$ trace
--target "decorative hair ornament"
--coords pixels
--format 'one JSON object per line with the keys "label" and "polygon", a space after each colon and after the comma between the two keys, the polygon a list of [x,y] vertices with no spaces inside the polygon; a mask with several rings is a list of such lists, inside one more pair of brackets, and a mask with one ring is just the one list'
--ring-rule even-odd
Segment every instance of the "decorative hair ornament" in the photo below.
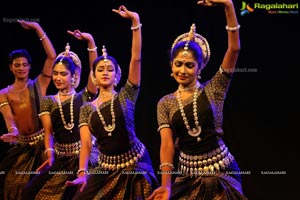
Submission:
{"label": "decorative hair ornament", "polygon": [[[116,75],[115,86],[118,84],[121,78],[121,74],[122,72],[120,67],[117,63]],[[107,62],[108,60],[107,55],[108,57],[107,51],[105,45],[103,45],[102,50],[102,55],[104,58],[104,62]]]}
{"label": "decorative hair ornament", "polygon": [[171,48],[171,54],[173,54],[174,48],[179,42],[186,41],[183,54],[186,55],[189,47],[189,43],[190,41],[194,41],[198,44],[202,51],[202,60],[203,58],[201,69],[203,69],[207,64],[210,58],[210,56],[211,54],[209,45],[206,39],[201,35],[197,33],[196,32],[196,27],[194,23],[191,25],[190,32],[179,35],[174,41]]}
{"label": "decorative hair ornament", "polygon": [[104,58],[104,62],[107,62],[107,51],[105,47],[105,45],[103,45],[102,50],[102,55]]}
{"label": "decorative hair ornament", "polygon": [[65,51],[60,53],[57,57],[57,58],[61,57],[60,60],[60,64],[65,57],[70,57],[76,65],[77,66],[75,70],[75,79],[73,87],[76,88],[78,87],[80,81],[81,71],[82,65],[81,67],[81,62],[77,54],[71,51],[70,50],[70,46],[68,42],[65,47]]}

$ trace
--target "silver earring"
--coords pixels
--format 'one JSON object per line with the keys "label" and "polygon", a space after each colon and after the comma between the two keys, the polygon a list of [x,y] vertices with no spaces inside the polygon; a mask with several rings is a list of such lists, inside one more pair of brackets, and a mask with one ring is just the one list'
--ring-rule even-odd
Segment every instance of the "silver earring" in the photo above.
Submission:
{"label": "silver earring", "polygon": [[115,78],[114,86],[116,87],[117,85],[117,78]]}
{"label": "silver earring", "polygon": [[94,81],[92,81],[96,88],[99,88],[99,86],[95,77],[91,79]]}
{"label": "silver earring", "polygon": [[172,77],[175,75],[172,73],[169,75]]}
{"label": "silver earring", "polygon": [[75,84],[75,79],[74,75],[71,79],[71,85],[74,86]]}
{"label": "silver earring", "polygon": [[201,75],[201,70],[199,70],[197,74],[197,79],[200,80],[201,78],[200,73]]}

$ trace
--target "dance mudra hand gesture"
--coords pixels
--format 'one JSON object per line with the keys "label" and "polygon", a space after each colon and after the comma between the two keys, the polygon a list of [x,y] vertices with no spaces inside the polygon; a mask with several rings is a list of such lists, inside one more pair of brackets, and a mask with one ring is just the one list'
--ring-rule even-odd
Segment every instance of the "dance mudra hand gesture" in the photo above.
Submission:
{"label": "dance mudra hand gesture", "polygon": [[37,22],[29,21],[21,20],[17,20],[17,22],[19,22],[21,26],[25,29],[30,30],[31,29],[35,29],[36,26],[39,26]]}
{"label": "dance mudra hand gesture", "polygon": [[68,30],[67,33],[71,34],[72,35],[78,39],[79,40],[88,40],[86,41],[90,40],[88,39],[92,37],[90,33],[82,32],[79,30],[77,29],[73,31]]}
{"label": "dance mudra hand gesture", "polygon": [[129,19],[139,18],[139,15],[137,13],[129,11],[124,5],[122,5],[117,9],[112,9],[112,11],[120,15],[121,17]]}
{"label": "dance mudra hand gesture", "polygon": [[83,191],[85,187],[87,182],[87,178],[85,173],[80,173],[76,179],[72,181],[66,181],[66,186],[70,186],[81,185],[80,190],[81,193]]}
{"label": "dance mudra hand gesture", "polygon": [[45,153],[47,153],[48,159],[42,163],[43,164],[39,166],[36,170],[36,172],[43,172],[41,171],[45,170],[53,165],[55,159],[54,157],[54,153],[55,155],[54,151],[50,150],[52,151],[46,150]]}
{"label": "dance mudra hand gesture", "polygon": [[198,1],[197,3],[198,5],[209,6],[217,6],[226,5],[227,3],[231,3],[231,0],[201,0],[203,1]]}

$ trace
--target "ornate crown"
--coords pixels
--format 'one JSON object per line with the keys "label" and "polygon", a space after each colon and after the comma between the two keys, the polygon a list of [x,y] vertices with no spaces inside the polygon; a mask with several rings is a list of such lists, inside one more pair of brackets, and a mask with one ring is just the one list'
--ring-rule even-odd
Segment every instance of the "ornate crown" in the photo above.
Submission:
{"label": "ornate crown", "polygon": [[81,62],[77,54],[71,51],[70,50],[70,46],[68,42],[65,47],[65,51],[60,53],[57,57],[58,59],[59,57],[61,62],[65,57],[70,57],[76,65],[77,66],[75,72],[75,79],[74,88],[77,88],[79,84],[80,80],[81,71],[82,65],[81,67]]}
{"label": "ornate crown", "polygon": [[[119,82],[120,81],[122,72],[120,67],[117,63],[116,76],[116,84],[115,82],[116,86]],[[107,62],[108,56],[107,50],[104,44],[102,47],[102,55],[104,58],[104,62]]]}
{"label": "ornate crown", "polygon": [[203,69],[207,64],[210,58],[210,54],[211,54],[209,45],[206,39],[201,35],[197,33],[196,32],[196,27],[194,23],[191,25],[190,32],[179,35],[174,41],[171,48],[171,52],[173,55],[173,51],[176,44],[183,41],[186,41],[185,50],[189,49],[188,48],[188,45],[190,41],[194,41],[198,44],[202,51],[202,59],[203,59],[201,68],[202,67]]}

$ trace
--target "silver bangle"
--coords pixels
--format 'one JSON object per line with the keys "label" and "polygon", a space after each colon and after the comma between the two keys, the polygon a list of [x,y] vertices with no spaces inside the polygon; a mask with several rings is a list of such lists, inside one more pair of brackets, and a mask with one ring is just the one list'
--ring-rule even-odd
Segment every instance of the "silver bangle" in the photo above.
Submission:
{"label": "silver bangle", "polygon": [[86,49],[90,52],[95,51],[97,50],[97,46],[93,48],[88,48]]}
{"label": "silver bangle", "polygon": [[167,167],[171,167],[173,171],[174,167],[175,166],[171,163],[162,163],[159,167],[160,170],[162,170],[162,167],[167,166]]}
{"label": "silver bangle", "polygon": [[10,133],[14,131],[17,131],[18,133],[18,128],[14,126],[12,126],[8,128],[8,132],[10,132]]}
{"label": "silver bangle", "polygon": [[45,154],[49,151],[55,152],[55,149],[51,148],[47,148],[44,152]]}
{"label": "silver bangle", "polygon": [[232,32],[236,31],[240,29],[240,25],[238,24],[237,26],[231,27],[230,27],[226,25],[225,29],[228,31]]}
{"label": "silver bangle", "polygon": [[40,42],[41,41],[47,36],[45,32],[42,37],[40,38]]}
{"label": "silver bangle", "polygon": [[76,174],[78,175],[82,172],[84,172],[84,174],[89,174],[87,170],[85,168],[77,170],[77,173]]}
{"label": "silver bangle", "polygon": [[132,27],[131,26],[131,30],[135,31],[141,28],[142,26],[141,22],[140,24],[136,25],[138,26]]}

